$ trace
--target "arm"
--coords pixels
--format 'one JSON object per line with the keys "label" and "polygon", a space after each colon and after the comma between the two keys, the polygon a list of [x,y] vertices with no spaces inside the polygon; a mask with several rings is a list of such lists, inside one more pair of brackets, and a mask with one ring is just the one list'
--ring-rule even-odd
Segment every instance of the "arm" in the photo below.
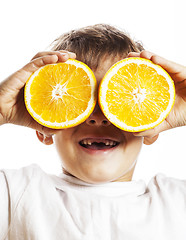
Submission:
{"label": "arm", "polygon": [[27,64],[22,68],[13,74],[3,81],[0,85],[0,125],[8,123],[29,127],[39,131],[46,134],[46,135],[50,135],[54,134],[58,130],[50,129],[41,125],[34,120],[27,111],[25,107],[24,100],[24,86],[26,82],[30,75],[41,67],[45,65],[60,62],[64,62],[68,60],[68,58],[75,58],[75,54],[69,52],[63,51],[53,51],[49,52],[43,52],[39,53]]}

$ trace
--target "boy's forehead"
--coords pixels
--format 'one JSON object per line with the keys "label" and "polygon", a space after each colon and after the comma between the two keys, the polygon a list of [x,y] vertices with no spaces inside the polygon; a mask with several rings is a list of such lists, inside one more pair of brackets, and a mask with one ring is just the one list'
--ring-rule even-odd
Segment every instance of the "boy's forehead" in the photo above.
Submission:
{"label": "boy's forehead", "polygon": [[111,67],[113,65],[117,62],[125,58],[126,57],[118,56],[113,57],[111,56],[106,56],[102,58],[97,68],[96,69],[95,71],[93,68],[93,71],[98,82],[99,83],[102,79],[106,73]]}

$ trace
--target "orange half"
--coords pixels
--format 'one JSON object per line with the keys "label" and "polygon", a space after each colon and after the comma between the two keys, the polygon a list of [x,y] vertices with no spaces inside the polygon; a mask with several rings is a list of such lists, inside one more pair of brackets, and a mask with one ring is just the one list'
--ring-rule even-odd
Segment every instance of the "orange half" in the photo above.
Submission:
{"label": "orange half", "polygon": [[138,132],[153,128],[162,122],[170,112],[174,104],[175,98],[175,91],[174,82],[166,71],[161,67],[153,63],[149,60],[141,58],[128,58],[118,62],[111,67],[102,80],[99,89],[99,102],[101,109],[110,122],[112,122],[117,127],[130,132]]}
{"label": "orange half", "polygon": [[94,75],[92,71],[88,66],[81,62],[73,59],[69,59],[69,60],[63,63],[51,64],[42,67],[33,74],[31,76],[27,82],[25,86],[25,93],[24,95],[26,107],[31,116],[38,122],[43,125],[47,127],[56,129],[67,128],[75,126],[81,123],[87,119],[92,112],[95,106],[96,102],[96,97],[97,83]]}

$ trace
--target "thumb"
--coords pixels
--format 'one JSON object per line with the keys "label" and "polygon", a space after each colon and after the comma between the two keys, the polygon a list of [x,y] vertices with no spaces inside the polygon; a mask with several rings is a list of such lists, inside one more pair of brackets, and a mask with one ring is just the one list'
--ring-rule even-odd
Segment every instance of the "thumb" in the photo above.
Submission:
{"label": "thumb", "polygon": [[58,56],[56,55],[47,55],[33,60],[27,64],[22,68],[13,74],[1,84],[1,88],[14,90],[13,91],[15,92],[20,91],[24,86],[26,82],[32,73],[33,73],[41,67],[42,67],[48,64],[56,63],[58,60]]}
{"label": "thumb", "polygon": [[169,123],[168,123],[165,119],[162,123],[155,127],[155,128],[140,132],[133,133],[134,136],[145,137],[153,138],[154,137],[159,134],[159,133],[169,129],[171,129],[171,127]]}
{"label": "thumb", "polygon": [[[28,127],[37,131],[43,134],[48,137],[49,137],[57,133],[63,129],[57,129],[49,128],[45,126],[42,125],[36,121],[30,116],[31,118],[31,120],[29,124],[26,124],[26,127]],[[28,112],[27,114],[29,114]]]}

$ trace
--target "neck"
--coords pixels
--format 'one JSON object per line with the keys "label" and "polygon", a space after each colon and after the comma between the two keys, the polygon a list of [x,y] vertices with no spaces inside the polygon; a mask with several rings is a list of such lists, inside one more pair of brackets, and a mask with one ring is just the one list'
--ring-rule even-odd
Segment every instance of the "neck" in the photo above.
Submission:
{"label": "neck", "polygon": [[134,173],[135,165],[130,171],[120,177],[113,181],[111,182],[125,182],[132,181],[133,173]]}

